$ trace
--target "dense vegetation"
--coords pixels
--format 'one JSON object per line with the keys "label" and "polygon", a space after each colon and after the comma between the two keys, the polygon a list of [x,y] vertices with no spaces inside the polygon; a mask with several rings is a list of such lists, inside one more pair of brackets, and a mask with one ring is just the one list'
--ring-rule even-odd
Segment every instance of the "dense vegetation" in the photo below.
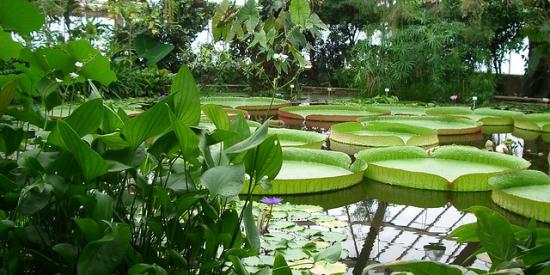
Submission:
{"label": "dense vegetation", "polygon": [[[501,87],[502,62],[507,59],[507,52],[525,47],[523,40],[528,37],[527,74],[522,78],[523,88],[516,93],[542,97],[547,96],[548,60],[550,55],[548,37],[548,2],[543,0],[481,1],[472,0],[418,1],[376,1],[338,0],[311,1],[311,16],[297,28],[281,25],[281,14],[287,14],[290,8],[290,1],[273,0],[247,1],[242,10],[226,1],[216,4],[202,0],[164,0],[157,3],[141,2],[119,3],[113,0],[98,6],[82,6],[76,1],[38,1],[39,10],[46,15],[46,24],[27,43],[30,47],[50,46],[76,39],[87,39],[99,47],[101,52],[112,60],[112,68],[120,80],[98,88],[111,97],[162,95],[167,90],[171,77],[183,62],[188,65],[200,84],[244,84],[251,87],[249,92],[255,94],[269,93],[273,88],[288,91],[290,81],[299,89],[299,85],[334,86],[357,88],[359,95],[378,95],[387,87],[399,98],[421,100],[430,99],[447,100],[450,95],[458,94],[463,100],[475,94],[481,99],[487,99]],[[227,42],[222,46],[206,43],[193,50],[192,43],[200,32],[206,29],[212,18],[213,39]],[[273,59],[273,54],[281,54],[301,63],[301,68],[289,71],[281,60]],[[4,62],[0,67],[4,75],[17,69]],[[278,77],[281,83],[273,83],[273,77]],[[305,59],[296,58],[298,52]],[[491,70],[497,74],[484,73]]]}

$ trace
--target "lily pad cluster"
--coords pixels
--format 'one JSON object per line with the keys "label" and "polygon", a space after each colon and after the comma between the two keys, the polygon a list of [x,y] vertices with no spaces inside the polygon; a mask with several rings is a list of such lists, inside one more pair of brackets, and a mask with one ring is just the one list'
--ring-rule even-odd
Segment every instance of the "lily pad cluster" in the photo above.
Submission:
{"label": "lily pad cluster", "polygon": [[348,224],[324,213],[322,207],[310,205],[296,205],[287,203],[276,205],[261,203],[256,203],[253,212],[259,221],[265,220],[265,216],[270,213],[271,219],[268,227],[260,234],[261,249],[259,255],[243,259],[243,264],[249,272],[257,274],[271,274],[276,253],[282,254],[293,274],[344,274],[347,270],[347,266],[341,260],[347,258],[347,252],[342,248],[340,243],[346,239],[347,235],[340,233],[338,229],[348,226]]}

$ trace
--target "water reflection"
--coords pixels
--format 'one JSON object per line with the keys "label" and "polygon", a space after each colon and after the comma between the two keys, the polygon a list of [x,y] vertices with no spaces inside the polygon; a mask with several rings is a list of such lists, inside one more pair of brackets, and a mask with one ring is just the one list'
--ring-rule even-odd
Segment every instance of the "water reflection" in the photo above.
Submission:
{"label": "water reflection", "polygon": [[[348,223],[348,227],[332,229],[350,236],[342,244],[349,253],[349,260],[348,264],[351,268],[348,274],[361,274],[363,268],[370,264],[400,260],[427,259],[453,264],[471,265],[480,268],[487,268],[486,264],[469,256],[479,249],[479,244],[460,244],[449,238],[448,234],[461,225],[475,222],[475,216],[464,211],[471,206],[480,205],[492,208],[503,215],[514,224],[526,226],[530,220],[507,211],[493,204],[490,197],[490,192],[447,192],[411,189],[366,180],[359,185],[343,190],[327,193],[283,197],[286,201],[297,204],[312,204],[322,206],[331,215]],[[440,139],[440,145],[456,144],[473,146],[484,149],[488,139],[496,145],[506,143],[510,144],[514,155],[525,158],[532,163],[531,169],[547,172],[549,167],[547,158],[549,151],[550,134],[521,130],[510,127],[483,127],[481,133],[463,136],[448,136]],[[331,125],[305,125],[304,121],[297,121],[294,127],[327,134],[327,128]],[[353,154],[358,149],[327,142],[328,147]],[[548,224],[538,223],[543,227],[549,227]]]}

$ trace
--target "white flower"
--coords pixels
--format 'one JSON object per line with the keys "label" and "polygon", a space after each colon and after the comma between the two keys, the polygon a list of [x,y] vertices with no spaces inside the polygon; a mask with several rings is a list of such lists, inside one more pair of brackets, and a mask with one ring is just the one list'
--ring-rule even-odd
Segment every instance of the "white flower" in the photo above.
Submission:
{"label": "white flower", "polygon": [[295,88],[294,84],[291,84],[290,87],[292,89],[294,89]]}
{"label": "white flower", "polygon": [[332,88],[328,87],[330,88],[327,88],[327,91],[330,92],[332,91]]}
{"label": "white flower", "polygon": [[385,88],[385,91],[386,93],[390,91],[390,89],[389,88]]}
{"label": "white flower", "polygon": [[273,56],[274,59],[280,61],[286,61],[284,60],[288,59],[288,55],[275,53]]}
{"label": "white flower", "polygon": [[478,99],[478,97],[477,96],[473,96],[472,99],[473,101],[477,101]]}
{"label": "white flower", "polygon": [[58,83],[62,83],[63,81],[63,80],[56,78],[55,77],[55,81]]}
{"label": "white flower", "polygon": [[312,67],[312,65],[311,64],[307,64],[303,67],[306,69],[311,69]]}
{"label": "white flower", "polygon": [[73,72],[72,72],[69,74],[71,78],[75,79],[79,77],[79,75]]}
{"label": "white flower", "polygon": [[542,101],[546,103],[548,103],[550,100],[547,98],[543,98]]}
{"label": "white flower", "polygon": [[83,67],[83,63],[79,62],[76,62],[75,65],[76,67],[81,68]]}

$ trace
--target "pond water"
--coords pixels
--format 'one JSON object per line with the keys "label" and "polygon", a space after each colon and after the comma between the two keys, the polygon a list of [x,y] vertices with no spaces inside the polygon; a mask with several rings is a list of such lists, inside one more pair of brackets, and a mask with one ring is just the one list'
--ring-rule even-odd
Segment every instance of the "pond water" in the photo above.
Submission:
{"label": "pond water", "polygon": [[[449,233],[460,225],[475,222],[475,217],[463,210],[474,205],[482,205],[494,209],[505,216],[513,223],[525,226],[529,220],[502,209],[492,203],[489,192],[470,192],[458,193],[412,189],[387,185],[365,179],[361,184],[348,189],[325,193],[306,195],[282,196],[289,203],[319,205],[325,209],[326,213],[348,223],[347,227],[334,229],[349,236],[342,244],[349,254],[346,263],[350,268],[346,274],[361,274],[363,268],[369,264],[393,261],[418,259],[435,260],[448,263],[469,265],[480,268],[489,268],[487,262],[468,257],[479,248],[475,245],[458,244],[448,237]],[[507,140],[513,155],[525,158],[532,163],[531,169],[549,172],[548,156],[550,139],[538,133],[513,130],[504,128],[498,129],[484,128],[482,134],[447,137],[441,140],[440,145],[457,144],[474,146],[478,148],[485,148],[485,143],[490,140],[497,145]],[[326,129],[299,127],[292,127],[321,132],[328,136]],[[330,144],[326,144],[325,149],[330,149]],[[538,226],[549,226],[543,223]]]}

